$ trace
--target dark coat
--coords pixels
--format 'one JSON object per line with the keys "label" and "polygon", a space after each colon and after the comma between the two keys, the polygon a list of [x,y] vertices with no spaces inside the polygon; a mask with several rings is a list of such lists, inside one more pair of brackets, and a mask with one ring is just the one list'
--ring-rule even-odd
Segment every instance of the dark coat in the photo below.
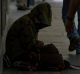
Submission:
{"label": "dark coat", "polygon": [[[52,18],[51,8],[49,4],[47,3],[44,3],[40,4],[34,7],[29,14],[27,14],[15,21],[9,30],[7,34],[6,41],[6,55],[11,59],[9,60],[14,60],[17,56],[19,59],[23,58],[25,59],[29,58],[28,56],[30,51],[36,43],[37,39],[38,31],[43,28],[51,25],[51,16]],[[25,56],[21,57],[23,56],[20,57],[20,55],[22,55],[23,53],[24,55]]]}

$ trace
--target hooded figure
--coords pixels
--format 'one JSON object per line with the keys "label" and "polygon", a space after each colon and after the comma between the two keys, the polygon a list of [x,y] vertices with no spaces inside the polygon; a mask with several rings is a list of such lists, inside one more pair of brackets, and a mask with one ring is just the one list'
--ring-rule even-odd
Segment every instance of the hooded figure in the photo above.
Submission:
{"label": "hooded figure", "polygon": [[30,56],[29,58],[30,53],[35,45],[37,44],[37,42],[38,38],[37,40],[38,32],[39,30],[45,27],[47,27],[51,25],[51,16],[52,18],[51,8],[49,4],[47,3],[41,3],[43,4],[39,4],[32,9],[30,13],[25,15],[14,22],[8,32],[6,38],[6,43],[5,48],[6,46],[6,51],[5,55],[7,55],[7,56],[12,63],[17,60],[17,61],[20,60],[29,61],[30,63]]}

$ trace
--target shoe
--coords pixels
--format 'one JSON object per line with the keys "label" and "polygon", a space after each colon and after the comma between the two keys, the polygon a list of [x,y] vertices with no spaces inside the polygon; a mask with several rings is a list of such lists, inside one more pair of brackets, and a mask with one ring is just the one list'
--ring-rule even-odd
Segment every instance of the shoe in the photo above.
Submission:
{"label": "shoe", "polygon": [[28,8],[23,6],[18,6],[17,9],[20,10],[26,10]]}
{"label": "shoe", "polygon": [[17,4],[17,9],[20,10],[25,10],[29,9],[24,3],[23,5]]}
{"label": "shoe", "polygon": [[70,40],[69,51],[73,51],[77,49],[76,48],[78,49],[79,44],[80,46],[80,38],[73,38]]}

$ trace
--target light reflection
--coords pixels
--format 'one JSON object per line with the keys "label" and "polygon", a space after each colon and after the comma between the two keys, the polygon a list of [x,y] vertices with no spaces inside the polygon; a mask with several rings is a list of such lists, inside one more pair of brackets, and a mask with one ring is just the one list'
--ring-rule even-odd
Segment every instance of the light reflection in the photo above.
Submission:
{"label": "light reflection", "polygon": [[63,2],[63,0],[52,0],[55,2]]}

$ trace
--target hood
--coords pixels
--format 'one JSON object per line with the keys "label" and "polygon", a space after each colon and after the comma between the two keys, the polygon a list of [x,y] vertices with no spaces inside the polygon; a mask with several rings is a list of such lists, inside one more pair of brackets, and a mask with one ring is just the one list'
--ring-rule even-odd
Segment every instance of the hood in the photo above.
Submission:
{"label": "hood", "polygon": [[31,18],[33,18],[33,20],[35,24],[35,25],[38,30],[43,28],[46,27],[50,26],[51,24],[52,15],[51,8],[50,4],[46,3],[41,3],[43,4],[39,4],[32,9],[30,15],[31,13]]}

